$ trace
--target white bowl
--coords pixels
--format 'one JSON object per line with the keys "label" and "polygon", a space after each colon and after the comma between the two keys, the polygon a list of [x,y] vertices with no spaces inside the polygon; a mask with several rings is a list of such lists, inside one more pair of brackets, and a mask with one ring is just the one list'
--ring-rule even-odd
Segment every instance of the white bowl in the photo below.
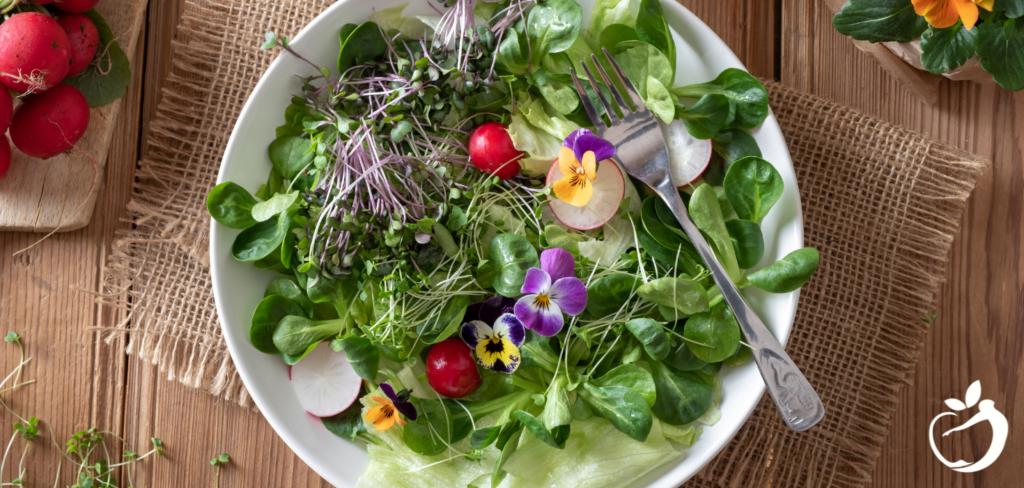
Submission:
{"label": "white bowl", "polygon": [[[230,247],[238,231],[214,224],[211,233],[211,267],[215,298],[226,341],[235,364],[251,396],[273,428],[298,456],[331,484],[341,487],[353,487],[368,461],[364,449],[335,436],[303,410],[288,381],[287,368],[278,356],[261,353],[251,346],[248,338],[251,316],[268,283],[279,274],[258,270],[249,263],[236,262],[231,256]],[[254,192],[264,183],[271,166],[267,152],[268,143],[275,138],[275,127],[280,124],[291,93],[300,93],[295,74],[306,76],[316,73],[310,66],[287,54],[280,54],[259,82],[239,117],[227,147],[217,183],[231,180]],[[723,369],[724,387],[721,422],[704,430],[702,437],[686,453],[637,481],[636,486],[674,487],[693,476],[725,446],[748,417],[766,389],[755,365],[750,362],[740,367]],[[785,182],[785,193],[763,222],[765,253],[761,266],[773,262],[803,246],[802,211],[792,162],[777,120],[770,114],[762,126],[752,132],[765,158],[773,163]],[[709,81],[727,67],[744,68],[728,47],[698,18],[674,1],[661,2],[677,44],[677,84]],[[323,66],[335,66],[338,49],[337,31],[342,24],[363,22],[375,7],[383,8],[401,4],[404,0],[371,1],[341,0],[322,13],[293,39],[290,45],[308,59]],[[798,292],[776,296],[748,288],[747,299],[781,343],[786,344],[797,306]],[[413,0],[405,13],[429,13],[428,0]],[[579,0],[588,19],[593,0]]]}

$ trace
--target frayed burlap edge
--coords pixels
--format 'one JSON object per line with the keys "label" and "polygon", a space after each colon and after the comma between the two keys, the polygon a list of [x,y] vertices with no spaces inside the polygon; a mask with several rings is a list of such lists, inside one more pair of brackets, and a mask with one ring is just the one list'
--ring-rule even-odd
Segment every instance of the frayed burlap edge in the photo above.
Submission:
{"label": "frayed burlap edge", "polygon": [[[797,434],[785,429],[766,396],[732,443],[687,486],[711,487],[814,486],[856,487],[868,481],[895,410],[897,394],[916,363],[933,297],[944,275],[947,256],[966,201],[985,162],[975,156],[934,143],[921,136],[818,98],[767,82],[774,109],[793,155],[804,209],[806,244],[822,251],[821,269],[804,288],[787,350],[817,388],[828,412],[821,424],[807,433]],[[209,219],[205,212],[205,195],[214,183],[227,138],[247,97],[272,58],[254,49],[264,32],[295,33],[331,2],[280,2],[223,0],[210,2],[189,1],[179,27],[173,64],[150,134],[127,217],[134,227],[117,235],[98,301],[129,313],[121,324],[101,324],[115,333],[130,332],[128,352],[159,366],[168,378],[247,407],[253,405],[231,361],[220,330],[210,284],[207,254]]]}

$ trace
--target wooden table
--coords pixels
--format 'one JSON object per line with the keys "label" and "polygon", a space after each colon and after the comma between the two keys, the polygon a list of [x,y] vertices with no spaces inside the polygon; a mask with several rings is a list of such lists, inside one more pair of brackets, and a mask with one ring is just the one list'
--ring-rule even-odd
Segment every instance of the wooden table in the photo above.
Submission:
{"label": "wooden table", "polygon": [[[943,81],[938,104],[926,106],[832,28],[830,11],[821,2],[808,0],[682,0],[730,45],[752,72],[837,101],[991,159],[995,165],[982,178],[964,214],[963,230],[954,244],[948,280],[937,299],[937,317],[922,348],[917,371],[900,392],[900,404],[870,484],[875,487],[998,487],[1019,485],[1018,465],[1024,450],[1024,390],[1024,239],[1024,92],[1015,94],[991,86]],[[133,471],[134,486],[212,486],[215,471],[207,462],[221,452],[230,453],[231,461],[222,474],[222,486],[328,486],[287,448],[261,416],[167,380],[154,366],[123,354],[123,337],[110,345],[98,344],[94,323],[111,324],[124,318],[98,309],[91,297],[72,288],[97,289],[114,230],[129,224],[119,220],[130,193],[136,163],[169,66],[171,44],[183,0],[152,0],[130,87],[111,150],[102,193],[90,226],[74,232],[56,235],[27,253],[11,256],[40,237],[34,234],[0,233],[0,334],[12,329],[23,335],[32,359],[24,375],[39,382],[3,397],[17,412],[42,418],[44,435],[29,449],[25,462],[29,486],[53,486],[61,451],[48,440],[51,429],[60,444],[76,431],[96,425],[126,438],[129,450],[144,451],[152,435],[164,440],[166,458],[141,461]],[[999,462],[977,474],[960,474],[942,466],[928,450],[928,422],[943,409],[944,398],[959,397],[973,380],[982,380],[983,392],[1008,417],[1012,436]],[[951,438],[954,459],[977,459],[986,450],[991,434],[983,428]],[[7,373],[19,362],[15,346],[0,345],[0,362]],[[13,417],[4,411],[0,426],[0,441],[10,440]],[[17,454],[2,474],[4,483],[15,478],[21,440],[15,442]],[[74,474],[65,461],[60,472],[59,486],[71,485]]]}

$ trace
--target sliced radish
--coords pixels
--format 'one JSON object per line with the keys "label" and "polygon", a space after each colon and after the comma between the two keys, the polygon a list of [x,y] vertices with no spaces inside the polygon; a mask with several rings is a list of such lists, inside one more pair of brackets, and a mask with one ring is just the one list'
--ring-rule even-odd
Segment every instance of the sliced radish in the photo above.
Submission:
{"label": "sliced radish", "polygon": [[302,360],[290,368],[290,379],[301,404],[309,414],[319,417],[326,417],[335,415],[346,409],[357,399],[362,381],[346,358],[344,352],[334,352],[325,341],[320,344]]}
{"label": "sliced radish", "polygon": [[668,148],[672,169],[672,176],[673,182],[677,188],[683,187],[699,178],[708,167],[712,154],[712,140],[695,139],[687,130],[682,119],[676,119],[669,125],[661,124],[662,129]]}
{"label": "sliced radish", "polygon": [[[594,194],[589,203],[581,208],[562,201],[552,196],[549,202],[550,207],[555,216],[563,225],[578,230],[590,230],[600,227],[610,220],[616,213],[625,193],[625,184],[622,171],[617,164],[610,160],[604,160],[599,163],[596,175],[596,179],[592,181],[594,188]],[[548,187],[562,177],[557,161],[550,168],[547,178]]]}

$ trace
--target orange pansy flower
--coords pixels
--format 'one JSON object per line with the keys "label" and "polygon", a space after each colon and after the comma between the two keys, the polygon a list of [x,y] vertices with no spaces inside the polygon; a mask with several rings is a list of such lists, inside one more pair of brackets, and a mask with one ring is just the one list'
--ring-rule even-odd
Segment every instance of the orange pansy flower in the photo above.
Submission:
{"label": "orange pansy flower", "polygon": [[937,28],[946,28],[955,25],[959,19],[969,31],[977,23],[979,16],[978,6],[992,12],[994,0],[911,0],[917,14],[924,17],[929,24]]}
{"label": "orange pansy flower", "polygon": [[391,400],[375,396],[371,396],[372,400],[380,404],[370,409],[365,415],[365,419],[373,424],[377,431],[384,431],[390,429],[396,422],[400,425],[406,425],[405,421],[401,419],[396,408]]}

